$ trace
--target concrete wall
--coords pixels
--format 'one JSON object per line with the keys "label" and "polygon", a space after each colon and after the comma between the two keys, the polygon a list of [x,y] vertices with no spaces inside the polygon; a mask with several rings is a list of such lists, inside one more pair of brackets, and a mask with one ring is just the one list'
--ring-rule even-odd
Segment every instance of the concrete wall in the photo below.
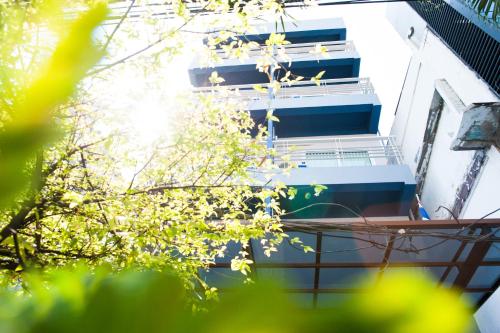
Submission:
{"label": "concrete wall", "polygon": [[474,154],[474,151],[454,151],[449,149],[459,127],[462,114],[445,103],[441,113],[441,117],[436,136],[429,163],[428,171],[426,176],[421,199],[424,206],[432,219],[449,218],[449,213],[442,209],[438,211],[440,205],[452,209],[455,199],[454,195],[461,184]]}
{"label": "concrete wall", "polygon": [[[457,57],[436,35],[426,28],[426,23],[405,2],[387,5],[387,17],[401,36],[414,51],[391,132],[396,138],[397,144],[401,146],[403,157],[413,173],[416,172],[422,149],[422,145],[432,99],[436,91],[443,99],[444,103],[430,161],[422,197],[423,204],[433,218],[450,216],[442,212],[433,212],[441,204],[451,209],[458,188],[465,178],[465,173],[472,161],[473,151],[452,152],[449,147],[459,128],[465,106],[475,102],[483,102],[498,101],[497,97],[484,82]],[[500,175],[498,152],[493,147],[487,154],[488,158],[477,180],[476,184],[460,216],[472,218],[479,217],[500,206],[499,196],[491,196],[493,190],[500,188],[500,178],[494,174]],[[414,28],[413,37],[407,38],[410,27]]]}
{"label": "concrete wall", "polygon": [[[481,217],[490,212],[500,207],[500,152],[495,148],[490,148],[487,154],[487,159],[485,164],[482,169],[475,187],[462,213],[463,218],[476,218]],[[488,216],[492,218],[500,218],[500,211]],[[500,309],[500,302],[497,307]]]}
{"label": "concrete wall", "polygon": [[481,333],[498,333],[500,326],[500,289],[497,289],[496,291],[480,309],[476,313],[474,316],[476,320],[479,329]]}
{"label": "concrete wall", "polygon": [[[414,51],[391,133],[396,137],[406,161],[410,166],[412,173],[416,171],[432,99],[437,91],[444,101],[441,115],[430,160],[422,197],[423,204],[433,218],[445,215],[433,211],[441,204],[451,208],[457,192],[457,187],[465,178],[465,173],[472,161],[473,152],[454,152],[449,149],[451,141],[457,133],[464,107],[475,102],[499,101],[497,97],[484,82],[457,57],[439,38],[426,28],[425,22],[404,2],[387,5],[387,16],[400,35]],[[486,159],[473,188],[460,215],[463,218],[479,218],[500,206],[500,153],[493,147],[487,151]],[[500,291],[497,290],[487,303],[478,310],[475,316],[478,326],[482,333],[500,332]],[[408,39],[408,30],[413,26],[415,31],[412,38]],[[489,217],[500,217],[499,211]]]}

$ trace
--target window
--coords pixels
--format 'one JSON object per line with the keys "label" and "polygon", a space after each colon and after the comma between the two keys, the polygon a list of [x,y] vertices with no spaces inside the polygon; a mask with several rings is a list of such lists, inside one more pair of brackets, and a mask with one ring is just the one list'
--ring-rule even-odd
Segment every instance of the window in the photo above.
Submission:
{"label": "window", "polygon": [[306,161],[307,167],[335,167],[339,166],[339,162],[338,153],[334,151],[323,151],[321,152],[306,152]]}
{"label": "window", "polygon": [[[322,151],[320,152],[306,152],[306,159],[305,163],[307,167],[328,167],[351,166],[370,166],[372,165],[368,151],[345,151],[341,152],[333,151]],[[303,164],[302,162],[297,164]]]}
{"label": "window", "polygon": [[340,153],[341,157],[341,162],[342,166],[371,166],[372,164],[369,155],[370,154],[366,151],[346,151],[348,152],[344,152]]}

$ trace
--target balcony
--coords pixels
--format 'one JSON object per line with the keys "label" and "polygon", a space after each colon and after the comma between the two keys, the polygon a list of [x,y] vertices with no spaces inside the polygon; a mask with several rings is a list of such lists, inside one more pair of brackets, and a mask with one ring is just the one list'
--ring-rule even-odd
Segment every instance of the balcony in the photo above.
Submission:
{"label": "balcony", "polygon": [[[371,217],[384,216],[407,216],[415,191],[415,181],[409,167],[405,165],[401,154],[392,137],[368,136],[349,136],[337,137],[281,139],[274,142],[275,155],[274,160],[281,170],[292,164],[296,166],[288,173],[277,171],[272,177],[272,182],[280,181],[297,189],[298,193],[293,200],[283,199],[280,206],[289,212],[295,212],[286,217],[295,219],[316,218],[334,218],[353,217],[353,210],[358,214]],[[328,187],[319,196],[315,196],[311,184],[320,184]]]}
{"label": "balcony", "polygon": [[280,139],[274,141],[274,147],[276,154],[275,163],[280,164],[294,164],[297,168],[318,167],[340,167],[361,166],[404,165],[401,153],[396,145],[393,137],[371,136],[347,136],[345,137],[307,138]]}
{"label": "balcony", "polygon": [[[326,71],[322,79],[347,78],[359,76],[360,57],[356,51],[352,42],[348,41],[333,41],[320,44],[326,47],[326,55],[313,54],[316,48],[317,43],[311,43],[291,44],[284,46],[289,59],[286,59],[278,55],[276,57],[281,67],[290,70],[293,74],[307,78],[315,76],[321,71]],[[262,47],[258,47],[250,50],[248,59],[242,60],[229,58],[224,50],[216,50],[222,61],[213,68],[203,67],[196,61],[191,64],[189,71],[190,80],[193,85],[197,87],[201,87],[210,85],[208,78],[215,69],[225,80],[224,85],[237,85],[263,83],[269,82],[267,76],[256,69],[258,59],[263,53]],[[283,70],[278,75],[278,79],[285,74]]]}
{"label": "balcony", "polygon": [[[247,103],[247,107],[250,111],[256,123],[264,124],[268,108],[272,108],[280,121],[274,124],[275,135],[281,138],[293,137],[359,134],[376,134],[381,110],[381,105],[368,78],[348,78],[338,79],[322,80],[319,86],[308,81],[294,84],[290,86],[284,84],[277,93],[274,99],[270,101],[268,94],[259,92],[253,89],[251,85],[240,85],[231,87],[238,91],[236,95],[238,99]],[[195,92],[210,92],[211,88],[198,88]]]}
{"label": "balcony", "polygon": [[301,20],[290,22],[286,21],[277,25],[273,22],[264,24],[258,24],[254,25],[255,31],[254,33],[249,33],[244,36],[244,41],[253,41],[262,44],[267,40],[271,32],[282,33],[286,35],[286,40],[293,44],[300,43],[312,43],[333,41],[346,40],[346,28],[342,18],[329,18],[327,19]]}

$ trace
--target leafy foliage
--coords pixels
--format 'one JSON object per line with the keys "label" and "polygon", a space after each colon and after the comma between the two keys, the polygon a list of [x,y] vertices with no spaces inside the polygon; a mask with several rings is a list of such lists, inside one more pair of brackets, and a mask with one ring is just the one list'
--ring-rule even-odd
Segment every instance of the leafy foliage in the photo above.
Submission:
{"label": "leafy foliage", "polygon": [[[0,134],[0,201],[0,207],[5,206],[16,192],[27,180],[21,166],[26,164],[34,154],[53,138],[55,130],[53,119],[55,109],[67,100],[74,90],[76,85],[90,68],[100,59],[100,54],[92,38],[93,30],[105,19],[107,11],[105,4],[97,4],[72,23],[67,33],[63,35],[52,55],[45,63],[40,65],[32,80],[21,76],[19,64],[25,56],[23,41],[29,42],[23,34],[24,25],[36,15],[29,12],[33,7],[21,8],[22,5],[9,7],[4,4],[0,9],[0,40],[4,41],[0,58],[2,65],[2,74],[0,82],[0,119],[2,123]],[[33,63],[36,59],[30,59]]]}
{"label": "leafy foliage", "polygon": [[[38,48],[36,34],[43,34],[46,41],[51,35],[44,5],[52,3],[43,1],[18,5],[14,2],[2,7],[4,19],[8,11],[17,14],[12,21],[3,21],[2,32],[11,51],[2,54],[5,60],[3,86],[9,87],[2,96],[2,138],[1,154],[2,162],[1,185],[9,184],[10,189],[2,192],[11,204],[0,210],[0,263],[5,284],[18,286],[25,271],[40,268],[50,271],[54,267],[83,261],[92,268],[107,263],[114,271],[133,266],[163,270],[166,266],[175,269],[188,289],[203,288],[208,295],[214,291],[198,276],[200,269],[207,269],[217,257],[224,256],[229,242],[241,243],[242,249],[233,260],[232,268],[248,274],[251,262],[248,258],[249,239],[261,239],[267,254],[274,252],[284,237],[279,218],[279,188],[266,187],[256,188],[255,171],[262,173],[273,167],[268,158],[269,153],[263,144],[266,130],[256,126],[237,98],[221,99],[217,92],[187,96],[177,107],[173,128],[179,129],[146,143],[138,141],[112,108],[96,101],[94,86],[113,84],[114,74],[134,67],[147,75],[162,66],[162,59],[170,59],[185,46],[180,29],[172,29],[153,19],[143,21],[145,29],[150,29],[160,37],[139,52],[122,58],[119,51],[128,52],[126,43],[141,39],[130,31],[135,25],[122,22],[101,38],[94,28],[106,17],[105,5],[90,7],[67,30],[68,21],[59,22],[54,44]],[[238,20],[230,26],[242,32],[249,28],[248,19],[262,14],[264,10],[280,13],[280,8],[272,0],[246,4],[238,13]],[[12,52],[22,46],[19,53],[32,60],[33,73],[41,73],[33,80],[24,80],[22,63]],[[48,12],[81,11],[80,3],[57,2]],[[205,9],[217,12],[229,12],[224,3],[208,2]],[[179,11],[184,26],[194,18],[186,7]],[[12,29],[17,29],[25,44],[7,37]],[[223,79],[214,73],[212,77],[213,84],[223,83]],[[29,31],[20,28],[27,22],[31,23]],[[98,67],[88,70],[102,57]],[[27,20],[31,12],[38,19]],[[245,43],[238,46],[246,52]],[[56,141],[53,133],[61,133]],[[124,33],[116,33],[120,26]]]}
{"label": "leafy foliage", "polygon": [[[337,333],[348,332],[367,333],[375,330],[381,333],[461,333],[467,331],[469,314],[466,305],[450,290],[437,288],[425,275],[403,272],[388,274],[373,288],[367,286],[367,291],[347,298],[335,305],[325,306],[315,311],[305,311],[273,284],[263,283],[241,287],[221,296],[220,302],[211,302],[205,311],[192,311],[192,303],[181,283],[173,274],[150,271],[141,272],[129,271],[111,275],[101,268],[93,275],[81,269],[71,271],[65,270],[52,273],[49,277],[31,276],[28,282],[32,295],[28,297],[15,295],[4,291],[0,298],[0,331],[5,333],[70,332],[126,332],[130,333],[149,332],[153,333],[216,332],[221,333],[238,331],[243,333],[262,332],[333,332]],[[48,287],[45,281],[50,281]]]}
{"label": "leafy foliage", "polygon": [[[215,291],[199,277],[199,272],[210,267],[218,257],[224,256],[229,242],[239,243],[242,249],[232,260],[231,267],[247,276],[252,264],[248,251],[249,239],[260,239],[268,256],[276,251],[279,243],[285,238],[280,220],[279,196],[294,199],[298,192],[281,184],[264,184],[258,181],[276,168],[271,159],[273,153],[262,144],[267,138],[266,129],[256,126],[235,92],[219,87],[206,94],[188,94],[176,108],[173,132],[146,143],[139,141],[111,106],[96,101],[116,83],[116,73],[132,69],[148,77],[160,72],[164,64],[183,52],[193,52],[191,40],[182,30],[197,18],[184,1],[176,0],[171,2],[180,25],[171,27],[147,10],[139,25],[124,18],[111,29],[101,27],[107,11],[103,4],[88,5],[89,1],[7,1],[0,4],[0,159],[0,265],[4,284],[18,288],[23,283],[25,272],[35,269],[51,270],[62,265],[75,265],[81,261],[92,268],[106,263],[114,272],[134,266],[154,270],[174,269],[188,290],[203,289],[208,299]],[[266,14],[278,22],[284,16],[283,3],[273,0],[254,0],[235,4],[227,1],[199,1],[204,10],[219,14],[203,18],[202,27],[217,31],[206,35],[206,44],[195,50],[203,62],[211,66],[226,57],[245,59],[258,50],[257,69],[269,77],[267,88],[255,85],[256,91],[277,94],[282,84],[292,84],[304,79],[319,84],[324,71],[311,78],[305,78],[286,71],[280,82],[275,79],[275,72],[291,59],[286,53],[287,42],[284,34],[273,34],[261,45],[239,39],[239,35],[252,32],[252,21]],[[214,87],[222,84],[224,79],[215,73],[209,78]],[[136,45],[145,38],[148,44],[136,50],[130,50],[129,44]],[[124,112],[128,109],[111,96],[106,96]],[[315,197],[327,188],[313,184]],[[323,55],[326,51],[319,45],[316,52]],[[270,112],[269,120],[278,121]],[[306,200],[314,195],[306,192]]]}

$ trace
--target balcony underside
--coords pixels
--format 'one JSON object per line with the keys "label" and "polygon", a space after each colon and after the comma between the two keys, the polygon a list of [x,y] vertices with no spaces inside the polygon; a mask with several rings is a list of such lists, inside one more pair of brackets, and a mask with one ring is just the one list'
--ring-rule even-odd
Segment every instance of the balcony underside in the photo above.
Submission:
{"label": "balcony underside", "polygon": [[245,41],[253,41],[263,45],[269,37],[270,33],[276,32],[285,35],[286,40],[293,44],[300,43],[311,43],[346,40],[346,28],[344,22],[341,18],[330,18],[326,19],[303,20],[285,21],[278,24],[274,22],[252,25],[256,32],[237,37]]}
{"label": "balcony underside", "polygon": [[[293,44],[300,43],[313,43],[332,41],[338,41],[346,39],[346,28],[334,28],[334,29],[307,31],[289,31],[285,33],[285,39]],[[261,34],[257,34],[245,35],[244,38],[245,41],[252,41],[256,42],[260,44],[264,43],[269,37],[269,33],[263,33]]]}
{"label": "balcony underside", "polygon": [[[278,138],[323,136],[334,135],[363,134],[376,134],[378,129],[378,124],[381,108],[380,104],[363,104],[341,105],[333,105],[301,107],[277,108],[273,114],[279,118],[279,122],[274,123],[275,134]],[[265,124],[267,110],[252,110],[251,114],[257,124]],[[290,101],[290,107],[294,105],[293,101]]]}
{"label": "balcony underside", "polygon": [[[288,212],[293,212],[313,204],[318,204],[291,214],[286,216],[295,219],[324,218],[334,218],[353,217],[353,213],[346,208],[349,208],[363,216],[371,217],[408,215],[408,213],[414,193],[415,186],[402,183],[360,183],[356,184],[327,184],[328,189],[324,191],[317,197],[313,195],[314,192],[312,187],[308,185],[293,186],[299,191],[295,199],[291,200],[283,199],[280,206]],[[306,193],[310,193],[311,197],[307,200]],[[332,205],[330,204],[338,204],[343,206]]]}
{"label": "balcony underside", "polygon": [[[385,216],[407,216],[412,201],[415,193],[415,182],[410,170],[407,165],[379,165],[375,166],[325,167],[296,168],[292,170],[290,175],[277,175],[273,177],[273,181],[280,181],[297,189],[298,193],[293,200],[283,199],[280,206],[290,213],[301,208],[299,212],[287,215],[287,218],[295,219],[318,218],[338,218],[355,216],[347,209],[334,204],[340,204],[364,216],[370,217]],[[309,184],[321,184],[328,187],[318,196],[314,196],[314,188]]]}
{"label": "balcony underside", "polygon": [[[251,61],[240,62],[236,60],[226,60],[222,65],[210,68],[193,67],[189,69],[190,82],[197,87],[209,86],[210,83],[208,79],[213,71],[217,71],[219,75],[225,79],[224,85],[263,84],[270,82],[267,76],[256,69],[256,63]],[[289,69],[293,74],[307,78],[313,77],[322,71],[326,71],[321,79],[349,78],[359,76],[360,59],[356,52],[349,52],[343,57],[337,57],[334,59],[321,59],[293,60],[291,67]],[[281,70],[278,74],[278,79],[285,75],[285,71]],[[282,63],[283,68],[288,68],[288,63]]]}

